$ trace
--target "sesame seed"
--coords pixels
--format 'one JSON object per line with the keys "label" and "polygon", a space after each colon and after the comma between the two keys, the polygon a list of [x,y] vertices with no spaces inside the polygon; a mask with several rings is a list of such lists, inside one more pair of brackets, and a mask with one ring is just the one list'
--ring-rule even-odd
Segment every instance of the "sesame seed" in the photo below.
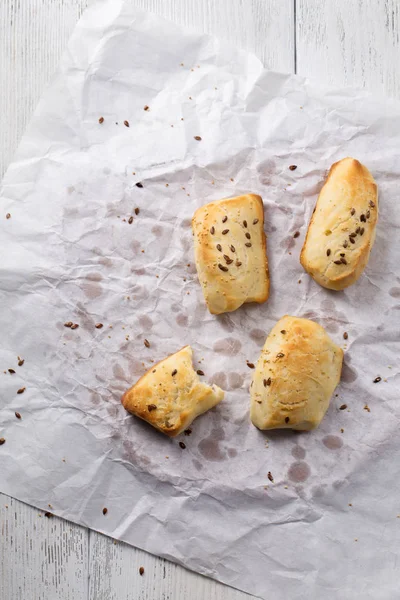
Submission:
{"label": "sesame seed", "polygon": [[99,120],[99,124],[102,124],[104,122],[104,118],[102,117],[100,117]]}
{"label": "sesame seed", "polygon": [[130,127],[130,125],[128,121],[126,120],[125,119],[124,124],[126,127]]}
{"label": "sesame seed", "polygon": [[293,236],[295,239],[299,237],[300,236],[300,232],[298,231],[296,231]]}
{"label": "sesame seed", "polygon": [[257,219],[256,217],[253,221],[253,225],[256,225],[259,221],[258,217]]}
{"label": "sesame seed", "polygon": [[225,272],[229,271],[228,270],[228,268],[223,265],[219,263],[218,266],[219,269]]}
{"label": "sesame seed", "polygon": [[177,374],[177,369],[174,369],[171,374],[172,378],[173,377]]}
{"label": "sesame seed", "polygon": [[197,141],[201,141],[203,139],[199,136],[197,135],[193,137],[195,138],[194,139]]}
{"label": "sesame seed", "polygon": [[179,444],[179,445],[181,449],[185,449],[186,448],[186,444],[184,442],[180,441]]}
{"label": "sesame seed", "polygon": [[226,229],[222,231],[222,235],[226,235],[229,231],[229,229]]}

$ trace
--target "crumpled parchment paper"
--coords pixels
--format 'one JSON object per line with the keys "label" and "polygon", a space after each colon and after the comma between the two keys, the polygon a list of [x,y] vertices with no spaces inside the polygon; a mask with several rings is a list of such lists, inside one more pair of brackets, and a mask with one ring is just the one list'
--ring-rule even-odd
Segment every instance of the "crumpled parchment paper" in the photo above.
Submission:
{"label": "crumpled parchment paper", "polygon": [[[58,72],[40,104],[1,187],[0,338],[0,435],[7,440],[0,448],[0,491],[44,509],[51,503],[56,514],[162,556],[262,598],[389,599],[397,597],[400,534],[399,429],[400,251],[399,175],[400,105],[374,98],[362,91],[322,89],[299,77],[267,72],[255,57],[113,0],[99,3],[86,13],[75,31]],[[249,423],[249,385],[252,373],[245,361],[256,362],[269,329],[285,313],[316,319],[346,351],[342,382],[319,429],[310,433],[260,432]],[[250,191],[264,197],[272,296],[264,305],[249,305],[217,318],[207,312],[194,267],[190,221],[194,210],[205,202]],[[376,178],[380,193],[380,219],[370,263],[358,283],[339,294],[316,285],[299,265],[299,254],[311,213],[328,167],[344,156],[354,156],[366,164]],[[149,366],[188,343],[193,346],[196,367],[227,391],[223,403],[194,422],[192,435],[171,440],[124,412],[119,397]],[[75,330],[64,326],[68,320],[79,325]]]}

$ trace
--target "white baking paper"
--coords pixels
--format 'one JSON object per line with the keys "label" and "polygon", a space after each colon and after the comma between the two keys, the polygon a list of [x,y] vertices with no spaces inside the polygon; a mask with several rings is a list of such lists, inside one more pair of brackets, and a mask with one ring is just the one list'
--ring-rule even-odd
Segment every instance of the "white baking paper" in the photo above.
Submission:
{"label": "white baking paper", "polygon": [[[400,246],[399,175],[400,105],[351,90],[327,91],[299,77],[267,72],[256,57],[113,0],[94,5],[77,26],[59,70],[39,106],[1,187],[0,348],[1,379],[0,436],[7,440],[0,448],[0,491],[70,519],[268,600],[310,599],[398,598],[400,526],[399,434]],[[310,433],[260,432],[249,422],[249,386],[252,374],[245,361],[256,362],[268,331],[286,313],[316,319],[346,351],[342,382],[319,429]],[[272,295],[264,305],[249,305],[218,318],[207,313],[194,266],[190,221],[195,209],[205,202],[250,191],[264,199]],[[380,215],[377,237],[367,269],[355,286],[336,294],[316,285],[299,265],[299,253],[315,201],[331,163],[352,155],[370,167],[380,190]],[[119,398],[152,364],[188,343],[194,348],[195,366],[227,391],[223,403],[194,422],[192,435],[171,440],[125,412]],[[64,327],[67,321],[79,324],[77,330]]]}

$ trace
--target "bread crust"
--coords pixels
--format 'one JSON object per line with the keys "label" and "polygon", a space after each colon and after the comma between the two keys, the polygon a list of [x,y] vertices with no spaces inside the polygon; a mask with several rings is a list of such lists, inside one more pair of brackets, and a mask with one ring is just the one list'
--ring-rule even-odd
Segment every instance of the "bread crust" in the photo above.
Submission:
{"label": "bread crust", "polygon": [[195,418],[220,402],[224,396],[224,392],[216,385],[210,386],[200,381],[192,366],[192,350],[190,346],[185,346],[180,350],[155,364],[128,390],[123,395],[121,401],[125,409],[136,416],[146,421],[160,431],[171,437],[177,436],[189,426]]}
{"label": "bread crust", "polygon": [[374,242],[378,217],[378,195],[376,183],[368,169],[357,160],[352,158],[344,158],[331,167],[326,181],[319,195],[308,229],[300,257],[300,261],[304,269],[323,287],[334,290],[343,290],[357,281],[368,263],[370,252]]}
{"label": "bread crust", "polygon": [[282,428],[288,428],[298,430],[311,430],[319,425],[328,408],[333,393],[340,380],[343,358],[343,351],[329,337],[322,326],[310,320],[291,316],[284,316],[274,327],[268,336],[255,369],[251,389],[251,409],[250,414],[253,425],[263,430]]}
{"label": "bread crust", "polygon": [[254,194],[247,194],[210,203],[198,209],[192,219],[195,259],[198,275],[208,309],[213,314],[219,314],[236,310],[243,304],[249,302],[264,303],[269,297],[269,275],[266,248],[266,237],[264,231],[264,211],[261,197]]}

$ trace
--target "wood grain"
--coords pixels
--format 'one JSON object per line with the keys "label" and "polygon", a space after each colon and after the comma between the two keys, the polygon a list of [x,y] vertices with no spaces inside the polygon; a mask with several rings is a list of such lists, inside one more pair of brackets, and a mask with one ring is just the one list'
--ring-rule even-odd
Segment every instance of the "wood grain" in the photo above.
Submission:
{"label": "wood grain", "polygon": [[[89,600],[189,600],[250,600],[253,597],[201,576],[160,558],[155,557],[140,550],[135,550],[126,544],[112,540],[96,532],[90,531],[90,563],[89,567],[90,577]],[[144,572],[141,576],[139,571],[140,567],[144,567]]]}
{"label": "wood grain", "polygon": [[48,518],[39,510],[0,494],[0,599],[8,600],[87,600],[88,584],[88,556],[89,544],[87,530],[64,520],[52,517]]}
{"label": "wood grain", "polygon": [[385,94],[395,97],[400,97],[400,73],[398,67],[400,60],[400,43],[399,38],[400,16],[400,2],[396,0],[317,0],[296,0],[296,37],[297,73],[316,79],[323,84],[338,87],[342,86],[363,87],[374,93]]}

